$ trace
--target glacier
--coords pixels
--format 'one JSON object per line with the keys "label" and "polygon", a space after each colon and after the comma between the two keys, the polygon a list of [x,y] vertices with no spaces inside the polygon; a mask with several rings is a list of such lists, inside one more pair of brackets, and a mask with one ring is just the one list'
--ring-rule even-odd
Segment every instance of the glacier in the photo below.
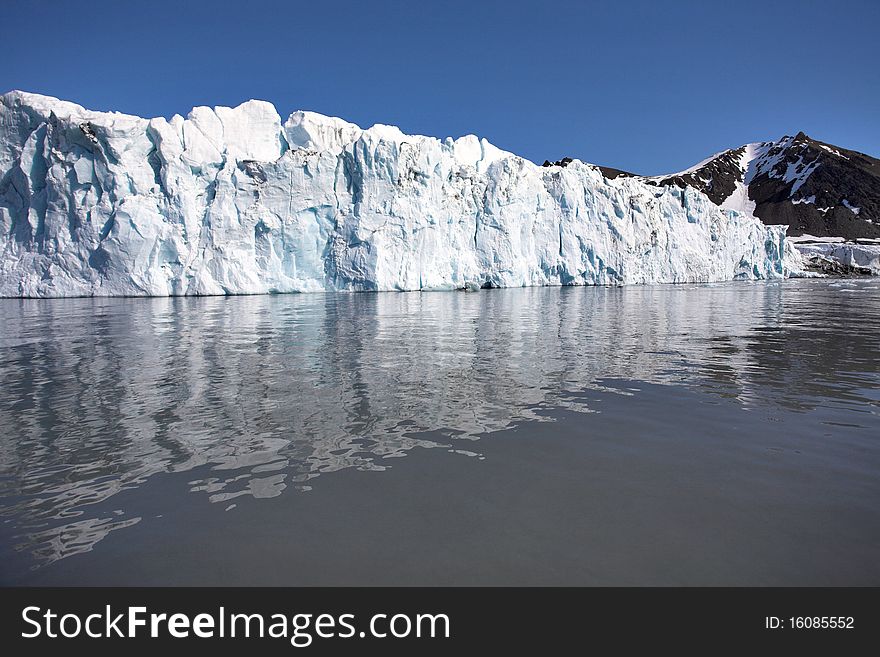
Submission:
{"label": "glacier", "polygon": [[344,120],[299,110],[283,121],[271,103],[252,100],[235,107],[196,107],[185,117],[147,119],[114,112],[97,112],[47,96],[14,91],[0,97],[0,297],[217,295],[330,291],[473,289],[484,287],[705,282],[783,277],[798,270],[799,257],[780,226],[766,226],[748,213],[718,207],[692,187],[656,187],[635,178],[605,179],[598,167],[576,160],[565,166],[542,167],[471,135],[456,139],[406,135],[395,127],[378,124],[366,130]]}

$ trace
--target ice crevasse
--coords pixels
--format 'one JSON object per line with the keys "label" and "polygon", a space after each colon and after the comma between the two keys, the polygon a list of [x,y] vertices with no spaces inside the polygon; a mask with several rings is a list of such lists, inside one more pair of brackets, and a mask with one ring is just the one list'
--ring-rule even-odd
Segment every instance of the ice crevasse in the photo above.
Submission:
{"label": "ice crevasse", "polygon": [[95,112],[54,98],[15,91],[0,97],[0,297],[201,295],[356,290],[420,290],[483,287],[700,282],[784,277],[797,263],[797,254],[785,238],[785,226],[766,226],[750,215],[718,208],[698,190],[652,186],[634,178],[606,179],[597,167],[576,160],[567,166],[542,167],[472,136],[443,139],[406,135],[393,126],[377,125],[365,130],[342,120],[299,110],[283,122],[271,103],[251,100],[235,108],[196,107],[185,117],[145,119],[118,113]]}

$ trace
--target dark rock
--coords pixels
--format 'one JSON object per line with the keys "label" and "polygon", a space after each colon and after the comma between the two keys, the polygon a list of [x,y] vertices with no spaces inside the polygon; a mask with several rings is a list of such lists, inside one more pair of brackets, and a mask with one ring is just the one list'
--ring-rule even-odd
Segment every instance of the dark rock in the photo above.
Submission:
{"label": "dark rock", "polygon": [[636,177],[636,174],[631,173],[627,171],[622,170],[611,167],[602,166],[598,166],[598,167],[605,178],[610,179],[614,179],[620,177]]}
{"label": "dark rock", "polygon": [[739,162],[745,150],[745,146],[739,148],[723,152],[699,168],[689,173],[672,176],[661,180],[659,185],[675,185],[680,187],[691,186],[703,191],[713,202],[719,205],[732,194],[736,187],[737,182],[741,182],[744,176]]}
{"label": "dark rock", "polygon": [[812,255],[804,258],[804,266],[806,270],[815,272],[830,276],[841,277],[851,277],[872,276],[873,272],[868,268],[852,265],[833,258],[829,258],[821,255]]}
{"label": "dark rock", "polygon": [[564,167],[573,162],[573,158],[569,157],[565,157],[555,162],[550,162],[549,160],[545,160],[542,166],[545,167],[555,166],[559,166]]}

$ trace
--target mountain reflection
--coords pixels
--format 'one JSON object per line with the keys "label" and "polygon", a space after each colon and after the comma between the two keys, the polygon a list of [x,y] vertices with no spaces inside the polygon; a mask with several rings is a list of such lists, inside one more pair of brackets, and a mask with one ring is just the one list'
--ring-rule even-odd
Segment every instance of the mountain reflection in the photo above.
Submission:
{"label": "mountain reflection", "polygon": [[541,288],[459,293],[398,293],[167,299],[0,300],[0,427],[0,514],[15,526],[16,548],[31,551],[42,564],[87,550],[109,533],[139,521],[130,509],[106,510],[116,495],[157,475],[208,466],[214,476],[190,481],[190,490],[211,502],[227,504],[241,496],[265,498],[310,488],[318,476],[346,468],[380,470],[415,447],[454,449],[466,456],[479,456],[479,437],[524,421],[550,421],[544,410],[563,408],[591,412],[583,392],[604,387],[610,379],[691,386],[750,405],[777,404],[796,410],[819,404],[877,403],[879,301],[878,282],[789,281],[780,283],[612,288]]}

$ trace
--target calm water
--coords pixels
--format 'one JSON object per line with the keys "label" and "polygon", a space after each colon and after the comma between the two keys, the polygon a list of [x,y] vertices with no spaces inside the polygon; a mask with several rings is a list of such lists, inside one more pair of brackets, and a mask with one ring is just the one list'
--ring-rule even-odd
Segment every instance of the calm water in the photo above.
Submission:
{"label": "calm water", "polygon": [[880,282],[873,280],[643,287],[491,290],[478,293],[392,293],[181,299],[0,300],[0,583],[41,584],[880,584]]}

